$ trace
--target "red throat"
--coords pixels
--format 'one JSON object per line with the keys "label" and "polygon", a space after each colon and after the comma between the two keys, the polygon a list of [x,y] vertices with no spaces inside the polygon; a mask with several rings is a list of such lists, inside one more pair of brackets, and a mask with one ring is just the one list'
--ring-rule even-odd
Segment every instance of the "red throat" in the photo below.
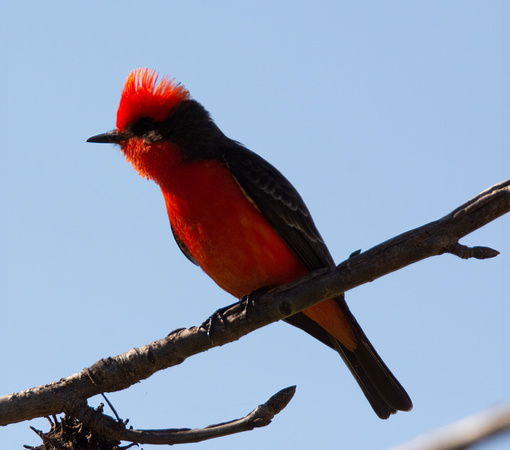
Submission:
{"label": "red throat", "polygon": [[121,149],[126,158],[137,172],[144,178],[153,180],[162,187],[169,181],[173,179],[173,172],[182,160],[182,150],[177,146],[167,141],[163,142],[148,144],[142,139],[132,138],[121,144]]}

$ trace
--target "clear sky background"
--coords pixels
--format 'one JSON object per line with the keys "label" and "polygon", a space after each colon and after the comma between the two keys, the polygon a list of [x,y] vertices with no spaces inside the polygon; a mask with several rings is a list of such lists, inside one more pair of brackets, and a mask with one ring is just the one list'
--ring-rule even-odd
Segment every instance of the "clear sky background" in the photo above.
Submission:
{"label": "clear sky background", "polygon": [[[99,360],[157,340],[176,328],[196,325],[233,300],[183,257],[171,235],[162,197],[156,185],[139,177],[114,146],[84,143],[88,137],[112,129],[123,83],[131,69],[145,65],[176,78],[207,108],[223,131],[273,163],[291,180],[306,201],[334,257],[339,263],[357,249],[365,250],[400,233],[439,218],[488,187],[509,178],[509,3],[493,1],[364,2],[344,1],[180,1],[138,2],[125,0],[105,2],[1,2],[1,101],[2,145],[0,394],[23,390],[73,374]],[[503,217],[464,239],[463,244],[491,246],[502,254],[487,261],[465,260],[449,255],[431,258],[347,293],[349,305],[380,354],[411,395],[415,409],[383,421],[377,418],[338,355],[301,331],[280,322],[229,345],[198,355],[125,391],[108,395],[121,416],[136,428],[200,427],[243,416],[280,389],[297,383],[296,397],[269,427],[186,447],[208,450],[278,448],[385,449],[510,399],[509,267],[510,261],[509,217]],[[40,442],[27,426],[47,430],[47,421],[40,419],[0,429],[0,448],[11,449]],[[501,448],[502,440],[482,448]]]}

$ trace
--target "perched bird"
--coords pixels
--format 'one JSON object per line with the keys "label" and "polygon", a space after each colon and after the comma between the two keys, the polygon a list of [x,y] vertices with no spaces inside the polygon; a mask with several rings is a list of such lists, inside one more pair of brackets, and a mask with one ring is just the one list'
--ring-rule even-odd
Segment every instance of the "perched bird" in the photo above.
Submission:
{"label": "perched bird", "polygon": [[[237,142],[224,135],[201,104],[192,98],[184,87],[165,76],[158,82],[157,72],[141,68],[130,73],[125,83],[118,110],[115,130],[89,138],[87,142],[119,144],[123,154],[141,176],[155,181],[162,191],[173,234],[178,245],[187,258],[200,267],[222,288],[239,299],[261,288],[271,288],[288,282],[310,271],[334,266],[334,262],[300,195],[285,177],[269,163]],[[363,332],[342,296],[324,301],[288,318],[287,322],[305,331],[339,353],[349,368],[377,415],[384,420],[397,410],[408,411],[413,405],[406,392],[381,359]]]}

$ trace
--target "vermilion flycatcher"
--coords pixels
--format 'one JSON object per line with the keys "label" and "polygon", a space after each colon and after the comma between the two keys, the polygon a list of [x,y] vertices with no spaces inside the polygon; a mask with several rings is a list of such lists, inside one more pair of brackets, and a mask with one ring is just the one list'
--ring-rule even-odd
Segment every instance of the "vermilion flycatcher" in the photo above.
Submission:
{"label": "vermilion flycatcher", "polygon": [[[312,270],[334,266],[334,262],[301,197],[287,179],[275,168],[259,156],[224,135],[201,104],[191,98],[184,87],[165,77],[158,83],[158,76],[153,70],[139,69],[130,73],[125,84],[117,113],[116,130],[92,137],[87,142],[119,144],[124,155],[141,176],[155,181],[162,190],[173,233],[178,245],[188,259],[199,266],[222,288],[238,299],[261,288],[271,288],[288,282]],[[321,302],[285,320],[305,331],[340,354],[354,376],[379,418],[387,418],[398,410],[408,411],[413,407],[410,398],[373,348],[349,309],[343,296]]]}

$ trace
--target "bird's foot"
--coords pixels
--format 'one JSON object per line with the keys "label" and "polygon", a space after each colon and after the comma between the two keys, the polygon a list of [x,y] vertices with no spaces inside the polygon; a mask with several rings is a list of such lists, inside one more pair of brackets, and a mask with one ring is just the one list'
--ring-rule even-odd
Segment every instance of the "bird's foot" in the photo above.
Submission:
{"label": "bird's foot", "polygon": [[207,334],[207,336],[211,344],[215,343],[214,335],[220,333],[227,327],[227,323],[224,316],[227,311],[238,303],[219,309],[212,314],[205,322],[201,324],[200,328],[204,328]]}
{"label": "bird's foot", "polygon": [[258,300],[266,293],[271,289],[268,287],[263,287],[256,290],[249,294],[242,297],[240,303],[243,308],[243,312],[249,323],[250,320],[250,313],[257,304]]}
{"label": "bird's foot", "polygon": [[216,343],[215,335],[218,336],[228,327],[228,322],[225,318],[228,312],[236,313],[233,309],[237,309],[237,314],[239,314],[239,308],[248,321],[250,321],[250,313],[257,304],[259,298],[269,291],[270,287],[264,287],[256,290],[248,295],[243,296],[240,301],[236,303],[223,308],[219,309],[208,318],[203,324],[199,327],[205,329],[208,338],[211,344]]}

